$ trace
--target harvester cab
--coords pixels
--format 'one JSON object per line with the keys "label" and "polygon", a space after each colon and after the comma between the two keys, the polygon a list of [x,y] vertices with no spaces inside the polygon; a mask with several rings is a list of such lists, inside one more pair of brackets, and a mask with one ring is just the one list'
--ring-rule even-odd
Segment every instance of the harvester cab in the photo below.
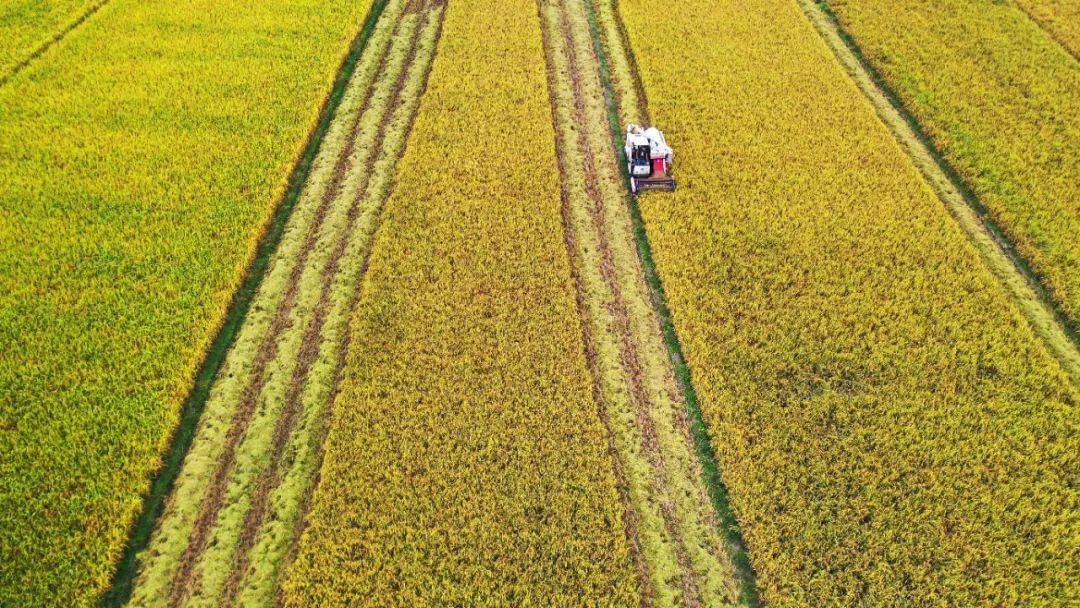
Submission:
{"label": "harvester cab", "polygon": [[671,191],[675,189],[675,182],[671,175],[671,169],[673,162],[673,152],[664,139],[663,133],[654,127],[643,129],[635,124],[630,124],[627,129],[624,151],[626,155],[632,193],[636,194],[640,191],[650,189]]}

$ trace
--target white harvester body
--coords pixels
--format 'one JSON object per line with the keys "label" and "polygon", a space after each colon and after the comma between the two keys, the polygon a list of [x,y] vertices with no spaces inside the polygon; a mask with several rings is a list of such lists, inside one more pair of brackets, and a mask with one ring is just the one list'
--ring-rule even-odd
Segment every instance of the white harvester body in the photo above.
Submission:
{"label": "white harvester body", "polygon": [[631,185],[631,191],[636,194],[640,190],[649,189],[675,190],[675,181],[670,175],[674,157],[672,149],[668,146],[662,132],[655,127],[643,128],[635,124],[629,124],[627,130],[624,148]]}

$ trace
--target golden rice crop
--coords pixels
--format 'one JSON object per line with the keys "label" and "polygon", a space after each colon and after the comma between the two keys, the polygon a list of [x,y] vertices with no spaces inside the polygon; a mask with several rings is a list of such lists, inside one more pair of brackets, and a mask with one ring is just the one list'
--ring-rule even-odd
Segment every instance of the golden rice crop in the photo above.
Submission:
{"label": "golden rice crop", "polygon": [[1054,605],[1076,590],[1080,528],[1075,472],[1080,464],[1079,394],[988,271],[969,242],[794,2],[770,0],[751,7],[734,1],[690,0],[660,16],[647,0],[621,0],[620,5],[655,120],[676,150],[679,188],[672,196],[645,196],[639,202],[660,273],[735,511],[743,530],[765,603],[777,606],[1019,606]]}
{"label": "golden rice crop", "polygon": [[61,35],[74,24],[85,17],[87,13],[102,5],[104,0],[51,0],[45,3],[38,0],[9,0],[0,5],[0,81],[4,80],[12,69],[26,59],[50,40]]}
{"label": "golden rice crop", "polygon": [[864,0],[846,0],[829,4],[840,21],[937,146],[1042,279],[1075,328],[1080,320],[1080,172],[1080,66],[1073,57],[1011,3],[991,3],[975,0],[922,0],[886,4]]}
{"label": "golden rice crop", "polygon": [[1075,57],[1080,54],[1080,4],[1073,0],[1016,0],[1016,4],[1045,29],[1049,35],[1058,41]]}
{"label": "golden rice crop", "polygon": [[455,0],[447,4],[444,28],[428,87],[379,232],[351,331],[351,346],[325,449],[325,460],[295,563],[286,573],[283,598],[286,605],[628,606],[640,601],[604,431],[591,396],[560,221],[558,175],[536,4],[531,0],[509,0],[494,11],[486,0]]}
{"label": "golden rice crop", "polygon": [[255,8],[234,2],[146,3],[118,0],[0,87],[0,565],[0,605],[91,605],[106,585],[179,414],[180,403],[254,252],[257,239],[284,191],[288,174],[317,119],[337,67],[360,26],[363,7],[355,3],[267,2]]}

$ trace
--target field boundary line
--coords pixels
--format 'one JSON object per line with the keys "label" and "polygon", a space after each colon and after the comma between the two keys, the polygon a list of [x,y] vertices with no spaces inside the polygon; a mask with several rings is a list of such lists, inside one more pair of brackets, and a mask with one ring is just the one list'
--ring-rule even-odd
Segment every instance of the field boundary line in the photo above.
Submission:
{"label": "field boundary line", "polygon": [[864,95],[933,191],[942,202],[980,255],[986,267],[1004,288],[1032,329],[1070,377],[1074,385],[1080,386],[1080,344],[1073,321],[1056,305],[1036,273],[993,219],[978,197],[943,156],[915,118],[905,107],[897,94],[872,65],[855,40],[842,25],[825,0],[797,0],[804,13],[854,83]]}
{"label": "field boundary line", "polygon": [[38,46],[22,59],[11,67],[6,73],[0,76],[0,87],[5,85],[40,56],[62,41],[72,32],[84,23],[112,0],[100,0],[93,4],[81,14],[63,26],[42,42]]}
{"label": "field boundary line", "polygon": [[[677,382],[683,393],[693,441],[709,496],[719,521],[739,585],[739,603],[755,608],[761,605],[756,583],[757,575],[750,562],[747,547],[729,500],[707,426],[704,421],[691,373],[675,328],[660,276],[656,267],[642,216],[635,197],[629,193],[629,175],[623,172],[627,189],[624,200],[630,211],[634,239],[644,276],[668,351]],[[585,0],[594,49],[599,61],[599,70],[607,108],[614,156],[619,167],[626,166],[625,153],[619,144],[621,134],[619,100],[612,82],[606,48],[596,15],[595,1],[610,2],[611,17],[621,40],[608,43],[621,44],[630,68],[629,78],[638,98],[638,107],[634,108],[643,119],[650,118],[648,100],[628,34],[618,11],[618,0]]]}
{"label": "field boundary line", "polygon": [[134,524],[111,583],[99,602],[100,608],[117,608],[126,604],[130,598],[138,568],[136,556],[146,548],[163,510],[165,498],[169,495],[193,440],[197,425],[215,380],[242,326],[253,299],[268,270],[270,259],[280,243],[288,220],[297,203],[318,151],[341,102],[347,85],[388,0],[374,0],[362,27],[341,63],[331,89],[320,110],[318,120],[289,176],[287,188],[257,246],[242,283],[234,295],[225,317],[196,375],[192,389],[181,410],[180,418],[161,467],[151,482],[151,489],[144,499],[144,507]]}
{"label": "field boundary line", "polygon": [[1044,23],[1044,21],[1033,15],[1027,7],[1021,3],[1014,0],[1011,4],[1023,14],[1063,50],[1076,61],[1080,61],[1080,57],[1070,48],[1055,31]]}

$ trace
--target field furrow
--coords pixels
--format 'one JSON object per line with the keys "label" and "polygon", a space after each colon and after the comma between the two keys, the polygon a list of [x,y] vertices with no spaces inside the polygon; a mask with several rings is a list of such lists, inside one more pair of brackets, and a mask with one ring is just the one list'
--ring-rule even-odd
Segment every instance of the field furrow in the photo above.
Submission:
{"label": "field furrow", "polygon": [[558,175],[549,106],[543,87],[544,58],[534,0],[509,0],[493,11],[485,0],[456,0],[448,3],[445,27],[431,78],[371,262],[351,329],[353,336],[325,450],[325,459],[295,561],[287,572],[282,601],[286,606],[628,606],[641,601],[605,435],[592,400],[559,220]]}
{"label": "field furrow", "polygon": [[134,599],[141,605],[209,605],[272,602],[278,571],[296,535],[303,499],[317,469],[324,418],[333,389],[351,304],[355,301],[395,167],[417,108],[438,35],[442,9],[411,0],[387,2],[351,82],[309,182],[270,275],[253,304],[271,318],[245,328],[208,405],[204,421],[155,538],[146,555]]}
{"label": "field furrow", "polygon": [[738,1],[688,0],[660,15],[648,0],[621,0],[618,4],[654,119],[676,151],[679,188],[672,196],[647,196],[637,199],[678,333],[765,604],[780,606],[881,605],[885,606],[1052,605],[1070,593],[1077,534],[1075,485],[1078,393],[1065,371],[1040,340],[949,212],[793,0],[769,0],[749,6]]}
{"label": "field furrow", "polygon": [[567,244],[573,265],[586,345],[602,415],[625,481],[624,496],[634,522],[631,530],[648,603],[663,606],[731,605],[738,601],[738,588],[729,550],[708,495],[704,478],[693,444],[685,400],[673,369],[635,243],[624,175],[616,154],[601,74],[601,60],[592,29],[591,7],[587,0],[546,0],[539,3],[543,21],[561,177],[563,213]]}
{"label": "field furrow", "polygon": [[40,2],[32,0],[7,0],[0,4],[0,87],[34,59],[72,33],[76,28],[102,8],[110,0],[52,0],[48,2]]}

